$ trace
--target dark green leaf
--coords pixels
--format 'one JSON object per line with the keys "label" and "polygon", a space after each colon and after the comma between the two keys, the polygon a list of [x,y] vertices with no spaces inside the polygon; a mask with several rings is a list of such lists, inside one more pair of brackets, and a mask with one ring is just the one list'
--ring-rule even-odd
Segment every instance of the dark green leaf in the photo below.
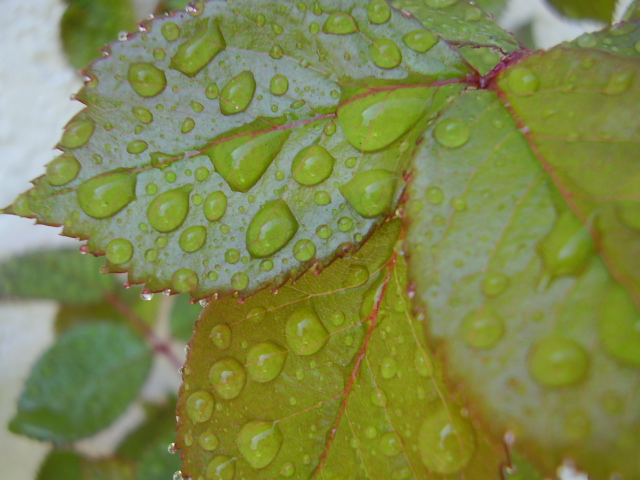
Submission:
{"label": "dark green leaf", "polygon": [[113,458],[98,460],[84,458],[75,452],[54,450],[47,457],[38,474],[37,480],[134,480],[134,466],[128,461],[117,458]]}
{"label": "dark green leaf", "polygon": [[102,299],[106,293],[113,289],[114,281],[112,276],[105,275],[100,272],[102,261],[87,255],[80,255],[76,250],[53,250],[55,251],[35,252],[19,256],[0,264],[0,298],[33,299],[49,299],[71,304],[80,305],[93,303]]}
{"label": "dark green leaf", "polygon": [[178,295],[175,299],[171,309],[170,318],[170,326],[172,335],[179,340],[184,342],[188,342],[192,335],[195,322],[202,311],[202,307],[198,304],[191,304],[187,295]]}
{"label": "dark green leaf", "polygon": [[198,322],[184,370],[184,381],[178,406],[178,446],[184,455],[183,474],[193,478],[213,478],[217,468],[221,478],[272,478],[289,477],[295,479],[440,479],[444,473],[460,478],[484,480],[495,477],[505,456],[500,444],[491,444],[444,385],[438,361],[427,352],[422,322],[412,316],[410,302],[406,294],[405,260],[394,249],[400,230],[400,220],[386,224],[351,258],[334,261],[319,277],[309,271],[293,285],[284,285],[276,296],[265,290],[239,304],[234,298],[210,303]]}
{"label": "dark green leaf", "polygon": [[9,426],[11,431],[34,438],[59,442],[68,442],[93,434],[106,427],[121,415],[138,393],[147,376],[151,365],[152,355],[148,347],[124,325],[104,323],[95,323],[75,327],[66,332],[38,361],[32,371],[18,402],[18,411]]}
{"label": "dark green leaf", "polygon": [[617,0],[547,0],[548,4],[561,14],[571,19],[588,19],[600,21],[606,23],[611,23],[615,9]]}
{"label": "dark green leaf", "polygon": [[133,30],[136,24],[134,7],[131,0],[69,0],[67,7],[61,19],[61,36],[63,47],[72,65],[79,69],[87,67],[91,61],[101,58],[102,54],[99,49],[108,43],[116,40],[120,32]]}
{"label": "dark green leaf", "polygon": [[185,9],[190,2],[187,0],[160,0],[157,5],[155,10],[158,14],[163,13],[167,13],[176,10],[181,10]]}
{"label": "dark green leaf", "polygon": [[[243,296],[268,285],[276,286],[314,265],[320,268],[338,253],[357,247],[394,209],[400,193],[401,176],[421,129],[461,87],[471,69],[459,54],[413,18],[407,18],[378,0],[372,3],[341,1],[284,3],[242,0],[230,4],[220,1],[206,2],[203,7],[150,21],[128,41],[111,45],[111,55],[90,67],[88,83],[77,97],[88,106],[67,125],[59,147],[65,153],[47,166],[47,175],[35,180],[35,188],[19,197],[7,211],[53,225],[64,225],[64,234],[87,239],[90,252],[106,254],[110,271],[128,271],[130,283],[146,283],[149,291],[189,292],[195,298],[240,290]],[[447,83],[431,89],[435,81]]]}

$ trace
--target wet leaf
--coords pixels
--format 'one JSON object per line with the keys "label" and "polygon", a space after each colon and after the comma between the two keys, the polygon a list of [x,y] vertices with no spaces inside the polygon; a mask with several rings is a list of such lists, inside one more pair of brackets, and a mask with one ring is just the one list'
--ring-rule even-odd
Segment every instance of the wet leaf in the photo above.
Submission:
{"label": "wet leaf", "polygon": [[18,411],[9,424],[10,431],[37,439],[64,442],[72,441],[95,433],[111,424],[128,406],[137,395],[150,370],[152,354],[148,347],[130,329],[123,325],[104,323],[94,323],[75,327],[69,330],[38,360],[29,377],[18,402]]}
{"label": "wet leaf", "polygon": [[548,4],[561,14],[571,19],[586,19],[595,20],[606,23],[611,23],[616,7],[616,0],[547,0]]}
{"label": "wet leaf", "polygon": [[[499,437],[507,430],[514,432],[517,448],[544,466],[545,473],[552,474],[565,457],[571,458],[594,478],[608,478],[614,471],[632,479],[640,474],[636,451],[640,410],[637,405],[640,337],[634,327],[640,317],[634,298],[637,294],[639,232],[623,222],[622,206],[639,211],[638,189],[629,188],[640,171],[634,148],[640,138],[639,117],[624,106],[638,104],[638,58],[561,46],[547,53],[534,54],[502,72],[493,91],[468,92],[457,99],[425,133],[413,165],[414,179],[409,189],[407,247],[411,253],[411,274],[416,283],[416,299],[424,306],[430,320],[429,336],[438,344],[454,379],[464,381],[472,403]],[[632,84],[616,80],[631,72]]]}
{"label": "wet leaf", "polygon": [[43,252],[33,252],[9,259],[0,265],[0,298],[9,298],[29,300],[34,299],[54,300],[74,305],[84,305],[93,303],[102,299],[105,294],[114,289],[114,278],[100,273],[101,260],[87,256],[80,255],[76,250],[54,250]]}
{"label": "wet leaf", "polygon": [[316,263],[327,264],[335,254],[359,245],[394,209],[401,190],[401,176],[421,129],[463,87],[459,84],[472,71],[459,54],[416,21],[380,3],[331,1],[321,7],[313,1],[294,4],[243,0],[230,5],[220,1],[207,2],[200,7],[144,23],[141,31],[110,47],[110,56],[91,65],[86,86],[76,97],[88,107],[68,123],[59,145],[62,155],[51,162],[33,189],[19,197],[7,211],[53,225],[64,225],[63,234],[88,240],[88,250],[106,256],[109,271],[128,271],[130,283],[146,283],[148,291],[188,292],[195,298],[241,291],[243,296],[267,285],[278,285]]}
{"label": "wet leaf", "polygon": [[410,315],[411,305],[407,296],[404,258],[393,250],[400,228],[400,221],[392,221],[375,234],[358,253],[347,259],[337,260],[319,276],[309,271],[294,284],[283,286],[276,295],[264,290],[242,303],[230,298],[210,303],[198,323],[184,371],[184,381],[178,405],[178,438],[176,444],[183,453],[183,475],[195,478],[274,478],[278,477],[339,479],[345,476],[376,479],[441,478],[442,474],[456,474],[450,478],[492,479],[505,459],[503,446],[490,443],[457,400],[444,386],[439,362],[429,354],[424,339],[422,322]]}

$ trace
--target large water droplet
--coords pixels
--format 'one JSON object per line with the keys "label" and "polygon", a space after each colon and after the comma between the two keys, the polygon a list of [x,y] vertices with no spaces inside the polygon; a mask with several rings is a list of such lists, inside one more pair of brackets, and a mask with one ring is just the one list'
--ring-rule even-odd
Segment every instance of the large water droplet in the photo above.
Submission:
{"label": "large water droplet", "polygon": [[343,102],[338,110],[338,119],[348,141],[357,149],[367,152],[381,149],[389,145],[408,132],[427,111],[433,93],[430,88],[415,87],[417,88],[400,88],[370,93],[366,90],[358,91],[354,100]]}
{"label": "large water droplet", "polygon": [[447,118],[439,123],[435,129],[433,134],[435,139],[442,145],[449,148],[456,148],[462,146],[468,141],[470,134],[470,130],[467,124],[463,119],[457,118]]}
{"label": "large water droplet", "polygon": [[198,28],[197,32],[186,42],[182,43],[172,58],[170,64],[170,68],[177,70],[186,75],[193,77],[201,70],[219,53],[226,48],[226,42],[220,30],[217,20],[213,16],[210,21],[201,23]]}
{"label": "large water droplet", "polygon": [[280,74],[276,74],[271,78],[270,85],[270,89],[271,93],[277,96],[281,96],[285,94],[288,90],[289,86],[289,82],[286,76]]}
{"label": "large water droplet", "polygon": [[375,169],[359,173],[346,184],[340,187],[340,191],[345,198],[360,215],[365,218],[373,218],[387,212],[391,209],[397,182],[397,178],[391,172],[381,169]]}
{"label": "large water droplet", "polygon": [[236,459],[228,456],[219,455],[213,458],[206,467],[206,480],[233,480],[235,476],[235,465]]}
{"label": "large water droplet", "polygon": [[254,469],[260,469],[269,465],[274,459],[278,453],[283,443],[283,436],[277,424],[256,420],[249,422],[243,426],[238,435],[237,444],[241,454],[249,463]]}
{"label": "large water droplet", "polygon": [[116,171],[103,174],[85,181],[79,187],[77,191],[78,202],[81,208],[85,213],[93,218],[99,219],[110,217],[118,212],[135,199],[135,191],[137,176],[135,173],[123,171]]}
{"label": "large water droplet", "polygon": [[256,83],[252,71],[246,70],[234,77],[225,85],[220,94],[219,100],[220,110],[223,115],[231,115],[245,111],[248,107],[252,100],[256,89]]}
{"label": "large water droplet", "polygon": [[538,90],[540,83],[536,75],[529,68],[523,67],[517,67],[510,72],[508,79],[508,86],[511,92],[516,94],[525,96],[533,94]]}
{"label": "large water droplet", "polygon": [[466,316],[462,324],[462,331],[465,342],[470,346],[477,349],[489,349],[496,345],[504,333],[504,326],[501,318],[491,311],[485,310],[478,310],[472,312]]}
{"label": "large water droplet", "polygon": [[553,335],[535,343],[529,355],[529,368],[532,375],[537,382],[547,387],[557,388],[576,384],[583,380],[589,370],[589,360],[585,351],[578,343],[571,339],[558,335]]}
{"label": "large water droplet", "polygon": [[247,354],[246,366],[250,378],[255,381],[262,383],[271,381],[279,375],[285,363],[287,355],[287,351],[276,343],[272,342],[262,342],[251,348]]}
{"label": "large water droplet", "polygon": [[191,394],[187,400],[186,405],[186,410],[187,414],[192,421],[196,423],[201,423],[207,421],[212,415],[215,404],[215,400],[212,395],[204,391],[198,391]]}
{"label": "large water droplet", "polygon": [[[247,131],[243,128],[227,133],[227,138],[221,140],[212,148],[205,153],[211,160],[217,171],[227,182],[232,190],[246,192],[257,183],[281,149],[290,134],[290,130],[278,130],[260,119],[245,127],[250,130]],[[272,123],[277,123],[277,119],[270,119]]]}
{"label": "large water droplet", "polygon": [[376,24],[382,24],[387,22],[391,17],[391,10],[388,4],[385,0],[372,0],[369,4],[367,8],[367,14],[369,19],[371,23]]}
{"label": "large water droplet", "polygon": [[203,246],[206,239],[206,228],[197,224],[186,229],[181,233],[179,241],[180,248],[185,252],[190,253],[197,251]]}
{"label": "large water droplet", "polygon": [[106,256],[109,262],[117,265],[125,263],[130,260],[133,254],[133,246],[129,240],[122,238],[118,238],[110,241],[106,248]]}
{"label": "large water droplet", "polygon": [[180,268],[173,273],[172,278],[172,288],[180,293],[186,293],[191,292],[197,288],[199,281],[198,276],[193,270],[186,268]]}
{"label": "large water droplet", "polygon": [[417,52],[424,53],[428,51],[439,42],[439,37],[430,31],[426,30],[414,30],[409,32],[403,37],[403,41],[408,47]]}
{"label": "large water droplet", "polygon": [[148,63],[134,63],[130,65],[128,72],[128,81],[134,91],[141,96],[146,97],[153,97],[159,94],[166,88],[167,82],[164,71],[152,64]]}
{"label": "large water droplet", "polygon": [[76,120],[69,123],[64,128],[64,132],[60,141],[60,145],[69,148],[78,148],[88,142],[95,128],[94,124],[88,120]]}
{"label": "large water droplet", "polygon": [[334,159],[325,148],[319,145],[311,145],[300,150],[294,158],[291,167],[292,175],[295,180],[302,185],[310,186],[319,184],[328,178],[332,174],[334,163]]}
{"label": "large water droplet", "polygon": [[150,204],[147,211],[147,217],[152,227],[158,231],[165,233],[173,231],[179,227],[185,220],[189,211],[189,194],[192,189],[191,184],[162,193],[154,198]]}
{"label": "large water droplet", "polygon": [[443,474],[452,474],[458,472],[464,468],[473,456],[475,452],[475,436],[470,422],[449,409],[443,407],[428,416],[421,425],[418,437],[419,453],[423,464],[434,473]]}
{"label": "large water droplet", "polygon": [[564,275],[575,275],[581,272],[594,251],[594,245],[589,230],[570,210],[566,210],[555,223],[552,230],[541,242],[538,247],[546,268],[553,278]]}
{"label": "large water droplet", "polygon": [[335,12],[330,14],[323,24],[322,29],[323,33],[343,35],[351,34],[359,31],[358,25],[352,16],[343,12]]}
{"label": "large water droplet", "polygon": [[369,51],[370,58],[376,66],[385,69],[391,69],[396,67],[402,62],[402,53],[396,43],[388,39],[378,39],[371,44]]}
{"label": "large water droplet", "polygon": [[633,81],[634,73],[630,71],[625,72],[621,72],[612,74],[606,86],[605,87],[604,92],[609,95],[619,95],[627,91],[630,87]]}
{"label": "large water droplet", "polygon": [[48,164],[46,168],[46,178],[49,184],[55,186],[59,186],[67,184],[76,178],[81,168],[80,164],[76,158],[68,155],[65,155],[58,157]]}
{"label": "large water droplet", "polygon": [[246,371],[242,364],[238,362],[235,358],[228,357],[214,363],[209,372],[209,380],[216,394],[226,400],[230,400],[239,396],[245,386],[246,380]]}
{"label": "large water droplet", "polygon": [[210,337],[213,343],[217,348],[222,350],[227,349],[231,345],[232,337],[232,333],[231,329],[228,325],[224,324],[218,324],[212,328],[210,333]]}
{"label": "large water droplet", "polygon": [[635,366],[640,366],[640,314],[632,299],[625,289],[621,285],[616,285],[607,292],[602,304],[599,325],[600,336],[605,349],[611,356],[624,363]]}
{"label": "large water droplet", "polygon": [[274,200],[265,203],[251,221],[247,229],[246,240],[247,249],[252,256],[256,258],[263,258],[272,255],[281,249],[288,243],[298,230],[298,222],[284,200]]}
{"label": "large water droplet", "polygon": [[225,194],[221,191],[217,191],[208,195],[206,199],[203,204],[203,209],[205,217],[210,221],[216,221],[220,219],[225,214],[227,205],[227,198]]}
{"label": "large water droplet", "polygon": [[323,324],[316,312],[310,308],[305,306],[298,309],[288,318],[285,333],[288,345],[298,355],[306,356],[311,355],[319,351],[328,341],[329,333]]}

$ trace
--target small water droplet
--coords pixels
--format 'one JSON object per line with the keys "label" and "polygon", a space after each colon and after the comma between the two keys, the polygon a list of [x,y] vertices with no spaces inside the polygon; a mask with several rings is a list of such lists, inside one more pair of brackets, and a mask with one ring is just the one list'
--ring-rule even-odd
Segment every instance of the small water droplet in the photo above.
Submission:
{"label": "small water droplet", "polygon": [[270,90],[273,95],[280,96],[284,95],[288,90],[289,86],[289,82],[286,76],[280,74],[276,74],[271,78],[270,83]]}
{"label": "small water droplet", "polygon": [[290,462],[284,463],[280,471],[280,474],[285,477],[290,477],[294,475],[296,471],[296,470],[295,466]]}
{"label": "small water droplet", "polygon": [[148,148],[148,144],[145,141],[141,140],[134,140],[127,145],[127,152],[131,154],[138,154],[143,152]]}
{"label": "small water droplet", "polygon": [[215,83],[210,83],[205,89],[205,96],[209,99],[215,99],[219,97],[219,88],[217,84]]}
{"label": "small water droplet", "polygon": [[187,414],[192,421],[196,423],[202,423],[208,420],[212,415],[215,404],[214,396],[204,391],[198,391],[191,394],[187,400],[186,405],[186,410]]}
{"label": "small water droplet", "polygon": [[338,227],[341,232],[346,232],[350,231],[353,227],[353,220],[349,217],[341,217],[338,221]]}
{"label": "small water droplet", "polygon": [[510,72],[507,83],[510,91],[516,94],[525,96],[533,94],[539,89],[540,83],[538,77],[529,68],[523,67],[517,67]]}
{"label": "small water droplet", "polygon": [[282,49],[278,44],[274,44],[269,53],[270,57],[274,59],[279,59],[283,57],[284,53]]}
{"label": "small water droplet", "polygon": [[195,126],[195,122],[192,118],[188,117],[186,117],[181,126],[181,133],[185,134],[191,132]]}
{"label": "small water droplet", "polygon": [[344,288],[348,288],[361,285],[367,282],[370,277],[370,273],[368,269],[365,265],[353,265],[346,279],[344,280],[343,285]]}
{"label": "small water droplet", "polygon": [[323,24],[322,29],[323,33],[332,34],[343,35],[355,33],[359,31],[358,25],[352,16],[343,12],[335,12],[330,14]]}
{"label": "small water droplet", "polygon": [[276,378],[281,372],[286,360],[287,355],[287,351],[279,345],[273,342],[262,342],[251,348],[247,354],[246,366],[250,378],[257,382],[263,383],[268,382]]}
{"label": "small water droplet", "polygon": [[316,234],[319,238],[323,239],[327,239],[331,237],[332,235],[332,230],[330,226],[324,224],[319,226],[316,229]]}
{"label": "small water droplet", "polygon": [[213,343],[217,348],[222,350],[227,349],[231,345],[232,337],[232,333],[231,329],[228,325],[224,324],[218,324],[211,329],[210,337]]}
{"label": "small water droplet", "polygon": [[80,171],[81,167],[79,162],[75,157],[67,155],[63,155],[58,157],[48,164],[46,168],[46,178],[49,184],[53,186],[61,186],[70,182],[76,178]]}
{"label": "small water droplet", "polygon": [[484,278],[481,285],[482,291],[485,295],[489,297],[493,297],[499,295],[506,289],[509,284],[509,277],[501,273],[497,273],[489,272]]}
{"label": "small water droplet", "polygon": [[63,147],[70,148],[77,148],[86,144],[94,132],[95,126],[93,122],[88,120],[76,120],[66,124],[60,143]]}
{"label": "small water droplet", "polygon": [[436,140],[442,145],[448,148],[456,148],[462,146],[468,141],[470,134],[470,130],[467,124],[463,119],[457,118],[447,118],[439,123],[435,129],[433,135]]}
{"label": "small water droplet", "polygon": [[369,4],[367,8],[367,14],[370,22],[374,24],[382,24],[387,22],[391,17],[391,10],[389,6],[385,0],[372,0]]}
{"label": "small water droplet", "polygon": [[86,214],[93,218],[100,219],[110,217],[114,215],[120,211],[135,199],[135,191],[137,176],[135,173],[123,171],[113,171],[92,178],[82,183],[77,190],[78,201],[81,208]]}
{"label": "small water droplet", "polygon": [[430,31],[426,30],[414,30],[409,32],[403,37],[403,41],[408,47],[417,52],[421,53],[425,53],[435,46],[439,41],[439,37]]}
{"label": "small water droplet", "polygon": [[177,447],[176,449],[175,443],[170,443],[168,446],[167,451],[168,449],[168,453],[173,454],[175,454],[177,451]]}
{"label": "small water droplet", "polygon": [[298,309],[290,315],[287,321],[285,333],[289,346],[297,355],[306,356],[311,355],[319,351],[326,343],[329,337],[329,333],[316,312],[310,308],[305,306]]}
{"label": "small water droplet", "polygon": [[153,97],[163,92],[166,87],[167,83],[166,77],[164,71],[150,63],[132,63],[128,70],[128,81],[133,90],[142,97]]}
{"label": "small water droplet", "polygon": [[395,377],[398,370],[398,366],[397,362],[394,358],[390,357],[385,357],[382,361],[380,367],[380,373],[383,379],[389,379]]}
{"label": "small water droplet", "polygon": [[373,63],[377,66],[384,69],[391,69],[396,67],[402,62],[402,53],[396,43],[388,39],[378,39],[369,47],[369,55]]}
{"label": "small water droplet", "polygon": [[294,256],[297,260],[301,262],[305,262],[313,259],[316,253],[316,247],[314,243],[310,240],[306,239],[300,239],[294,246],[293,250]]}
{"label": "small water droplet", "polygon": [[131,258],[133,254],[133,246],[129,240],[122,238],[118,238],[110,241],[106,248],[106,256],[109,262],[118,265],[128,262]]}
{"label": "small water droplet", "polygon": [[191,253],[197,251],[204,245],[206,238],[206,231],[205,227],[199,225],[195,225],[185,229],[180,236],[179,245],[182,250],[187,253]]}
{"label": "small water droplet", "polygon": [[605,88],[604,87],[604,92],[609,95],[619,95],[627,91],[631,85],[634,77],[634,73],[630,71],[620,72],[612,74]]}
{"label": "small water droplet", "polygon": [[567,386],[576,384],[583,380],[589,370],[589,359],[583,347],[573,340],[559,335],[554,335],[543,339],[535,343],[529,355],[529,370],[536,381],[544,386],[554,388]]}
{"label": "small water droplet", "polygon": [[163,233],[171,232],[180,227],[188,215],[189,209],[189,195],[192,189],[192,185],[187,185],[182,187],[170,190],[162,193],[153,199],[147,210],[147,218],[152,227],[156,230]]}
{"label": "small water droplet", "polygon": [[298,223],[293,214],[287,205],[283,200],[275,200],[264,203],[264,205],[252,219],[247,229],[246,240],[247,249],[252,256],[256,258],[263,258],[272,255],[281,249],[288,243],[298,230]]}
{"label": "small water droplet", "polygon": [[283,443],[283,436],[277,424],[258,420],[254,420],[249,422],[243,426],[238,435],[237,444],[241,454],[254,469],[259,469],[264,468],[272,462],[278,453]]}
{"label": "small water droplet", "polygon": [[376,388],[371,395],[370,399],[372,404],[379,407],[386,407],[387,403],[387,398],[385,392],[379,388]]}
{"label": "small water droplet", "polygon": [[392,457],[398,455],[402,450],[402,445],[395,433],[389,432],[382,435],[378,443],[380,450],[385,456]]}
{"label": "small water droplet", "polygon": [[162,24],[161,31],[162,34],[165,39],[170,42],[175,40],[179,37],[180,33],[180,29],[178,25],[174,22],[170,21],[167,21]]}
{"label": "small water droplet", "polygon": [[214,363],[209,372],[209,381],[217,395],[226,400],[230,400],[238,397],[244,388],[246,381],[246,371],[242,364],[238,362],[235,358],[228,357]]}
{"label": "small water droplet", "polygon": [[250,281],[248,275],[243,272],[237,272],[232,276],[231,280],[231,284],[232,288],[236,291],[240,291],[245,290],[248,286]]}
{"label": "small water droplet", "polygon": [[504,326],[501,318],[491,311],[481,309],[470,313],[466,316],[462,324],[462,330],[464,339],[467,344],[473,348],[480,349],[488,349],[494,347],[501,338],[504,332]]}
{"label": "small water droplet", "polygon": [[198,276],[194,271],[187,268],[180,268],[173,273],[172,278],[172,288],[181,293],[185,293],[190,292],[196,289],[198,285]]}
{"label": "small water droplet", "polygon": [[429,187],[426,192],[426,197],[429,202],[434,205],[440,205],[444,200],[444,193],[441,188],[435,186],[433,187]]}
{"label": "small water droplet", "polygon": [[153,115],[147,108],[143,107],[133,107],[132,111],[137,120],[145,124],[151,123],[153,120]]}
{"label": "small water droplet", "polygon": [[334,163],[334,159],[325,148],[319,145],[312,145],[302,149],[297,153],[292,162],[291,169],[292,175],[295,180],[302,185],[311,186],[316,185],[326,180],[332,174]]}
{"label": "small water droplet", "polygon": [[219,97],[220,107],[220,112],[225,116],[236,114],[245,111],[248,107],[252,100],[256,89],[256,83],[252,71],[246,70],[231,79],[224,87],[221,92]]}
{"label": "small water droplet", "polygon": [[354,209],[364,218],[374,218],[390,210],[392,203],[398,179],[389,171],[381,169],[375,169],[358,173],[346,184],[340,187],[340,191],[345,198]]}
{"label": "small water droplet", "polygon": [[329,193],[323,190],[319,191],[317,191],[314,195],[314,201],[317,205],[322,206],[327,205],[331,203],[331,197]]}
{"label": "small water droplet", "polygon": [[597,41],[595,37],[592,33],[585,33],[583,34],[577,38],[577,44],[582,48],[591,48],[596,46],[597,42]]}

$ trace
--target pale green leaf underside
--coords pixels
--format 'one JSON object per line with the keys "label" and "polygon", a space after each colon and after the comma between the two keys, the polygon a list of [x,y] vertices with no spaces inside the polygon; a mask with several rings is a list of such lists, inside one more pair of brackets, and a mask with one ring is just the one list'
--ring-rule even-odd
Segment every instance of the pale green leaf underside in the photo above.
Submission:
{"label": "pale green leaf underside", "polygon": [[[243,291],[245,295],[267,285],[277,285],[319,261],[320,268],[338,252],[358,245],[386,215],[392,212],[401,190],[401,175],[423,125],[463,86],[457,84],[471,71],[460,55],[413,19],[405,18],[382,2],[315,2],[212,2],[192,16],[184,12],[152,21],[127,41],[112,45],[109,57],[95,63],[89,71],[91,78],[77,97],[89,106],[69,123],[59,147],[65,154],[50,165],[46,176],[36,180],[34,189],[20,197],[8,211],[49,224],[64,225],[64,234],[87,240],[91,253],[106,253],[110,271],[128,271],[130,283],[146,283],[148,291],[170,289],[200,298],[219,292]],[[436,80],[453,83],[439,88],[429,87]],[[200,56],[184,60],[187,51],[201,52]]]}
{"label": "pale green leaf underside", "polygon": [[501,444],[494,444],[462,414],[458,403],[445,388],[437,360],[431,357],[426,347],[422,323],[410,314],[411,306],[407,296],[404,258],[393,251],[400,228],[399,220],[385,225],[352,258],[337,260],[318,277],[309,272],[292,285],[285,285],[276,296],[262,291],[240,304],[231,298],[212,302],[199,319],[184,372],[184,381],[178,406],[179,419],[177,445],[183,454],[183,476],[208,478],[377,479],[435,479],[451,473],[451,478],[486,479],[496,474],[505,458]]}
{"label": "pale green leaf underside", "polygon": [[[459,97],[425,133],[414,162],[407,211],[411,221],[408,236],[416,295],[430,316],[430,334],[441,341],[454,377],[464,379],[472,400],[498,435],[509,429],[516,434],[516,445],[551,471],[568,455],[595,478],[604,478],[617,471],[635,479],[640,471],[636,451],[640,411],[637,406],[640,336],[635,328],[640,316],[632,298],[636,288],[628,275],[622,285],[616,280],[622,268],[637,261],[638,233],[626,228],[626,242],[619,242],[621,225],[614,211],[627,201],[637,209],[640,203],[622,187],[640,171],[635,152],[639,137],[637,112],[625,106],[638,104],[636,80],[615,94],[606,93],[607,85],[620,88],[614,77],[637,69],[637,60],[626,61],[601,52],[561,49],[531,56],[508,70],[499,78],[494,91],[469,92]],[[443,134],[450,125],[457,125],[458,136]],[[590,229],[597,231],[595,244]]]}

